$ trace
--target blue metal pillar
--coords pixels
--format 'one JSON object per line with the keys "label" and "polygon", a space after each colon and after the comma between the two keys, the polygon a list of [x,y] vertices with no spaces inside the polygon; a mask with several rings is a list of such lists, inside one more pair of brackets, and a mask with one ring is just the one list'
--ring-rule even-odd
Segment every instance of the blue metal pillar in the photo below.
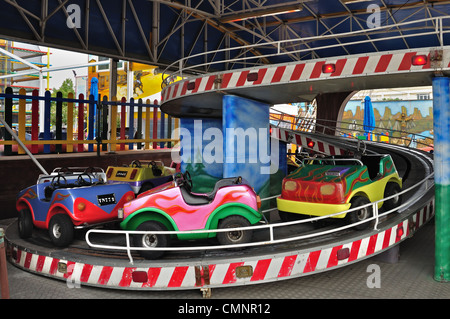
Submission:
{"label": "blue metal pillar", "polygon": [[434,149],[435,183],[435,269],[434,276],[435,280],[445,282],[450,281],[450,188],[450,86],[450,79],[446,77],[437,77],[433,79],[433,101]]}

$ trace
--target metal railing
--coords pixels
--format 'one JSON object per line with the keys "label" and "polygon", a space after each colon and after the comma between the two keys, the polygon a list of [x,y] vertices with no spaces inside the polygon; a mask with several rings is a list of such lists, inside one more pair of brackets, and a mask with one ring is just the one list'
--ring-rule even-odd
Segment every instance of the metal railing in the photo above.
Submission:
{"label": "metal railing", "polygon": [[[336,135],[349,136],[349,135],[353,137],[351,133],[355,133],[363,135],[367,133],[363,128],[364,124],[352,123],[343,121],[339,121],[323,119],[314,119],[309,125],[309,130],[306,132],[324,134],[328,132],[334,132]],[[413,141],[418,145],[426,146],[430,146],[430,144],[419,141],[422,140],[428,140],[433,141],[434,139],[429,136],[425,136],[418,133],[412,133],[403,131],[374,126],[369,127],[371,131],[370,134],[379,140],[382,137],[386,137],[403,141],[402,145],[409,147]],[[296,123],[302,123],[302,119],[303,118],[276,111],[283,116],[278,117],[270,117],[270,121],[279,127],[287,126],[288,123],[290,127],[295,127],[286,129],[296,131],[303,134],[305,132],[300,124],[295,124]],[[392,136],[388,136],[376,131],[389,131]],[[343,125],[354,125],[355,129],[342,128]],[[290,118],[295,119],[295,123],[285,119],[285,118]],[[393,136],[395,134],[400,136]],[[287,117],[283,117],[284,114]],[[285,125],[281,124],[285,122]],[[411,135],[411,138],[407,137]]]}
{"label": "metal railing", "polygon": [[[170,64],[162,73],[163,80],[162,84],[162,89],[173,82],[174,79],[192,74],[197,74],[208,73],[201,68],[209,68],[213,65],[228,63],[247,63],[247,61],[260,59],[283,55],[293,55],[316,50],[330,49],[331,48],[364,44],[368,42],[378,42],[402,38],[410,38],[434,35],[438,38],[439,46],[444,47],[444,34],[449,33],[448,26],[443,25],[444,20],[450,19],[448,16],[427,18],[381,26],[369,29],[364,29],[355,31],[308,37],[267,42],[215,50],[200,53],[183,58]],[[240,52],[237,57],[220,60],[188,65],[189,60],[201,57],[216,56],[237,50]],[[339,43],[333,44],[320,45],[319,43],[323,41],[341,39],[359,36],[369,37],[371,35],[376,35],[376,38],[372,37],[368,39],[346,42],[336,41]],[[271,49],[275,52],[267,54],[260,54],[249,56],[242,56],[247,52],[258,49]],[[304,48],[293,50],[286,50],[285,43],[291,46],[308,44],[310,41],[315,43],[314,47],[305,46]],[[388,32],[399,32],[398,36],[393,35]],[[425,24],[425,27],[417,27],[416,24]],[[256,66],[260,66],[262,63],[252,62]],[[175,72],[168,72],[175,69]]]}
{"label": "metal railing", "polygon": [[[131,264],[134,262],[131,252],[141,250],[178,251],[215,250],[222,249],[252,247],[270,245],[301,240],[316,237],[318,237],[337,232],[354,227],[358,225],[374,221],[373,229],[376,231],[381,219],[389,214],[396,212],[400,213],[413,204],[430,189],[434,186],[434,171],[416,184],[396,194],[371,203],[333,214],[294,221],[245,227],[208,230],[184,231],[152,231],[151,234],[168,234],[172,235],[181,234],[196,234],[238,231],[267,229],[269,232],[269,239],[261,241],[245,243],[246,244],[224,245],[198,246],[174,247],[155,247],[151,248],[137,247],[131,245],[130,236],[150,233],[146,231],[104,230],[100,229],[91,229],[86,233],[85,238],[88,245],[92,248],[126,251]],[[318,221],[345,213],[349,213],[371,205],[373,213],[371,217],[362,221],[322,231],[285,238],[280,238],[276,239],[274,231],[277,228]],[[125,246],[100,244],[93,243],[90,239],[90,234],[98,234],[121,235],[125,236]],[[397,196],[401,196],[417,188],[419,188],[415,193],[410,196],[408,201],[393,209],[379,214],[378,205],[381,202],[392,199]],[[269,200],[278,197],[278,195],[262,199],[263,200]],[[276,207],[262,212],[264,213],[276,209]]]}

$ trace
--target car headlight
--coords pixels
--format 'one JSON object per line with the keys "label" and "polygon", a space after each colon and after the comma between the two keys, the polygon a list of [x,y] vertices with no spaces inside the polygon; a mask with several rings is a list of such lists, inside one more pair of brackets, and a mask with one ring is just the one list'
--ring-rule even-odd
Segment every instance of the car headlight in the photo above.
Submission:
{"label": "car headlight", "polygon": [[294,181],[286,181],[284,184],[284,190],[289,191],[295,191],[297,188],[297,183]]}
{"label": "car headlight", "polygon": [[328,185],[322,185],[320,188],[320,193],[323,195],[330,195],[334,194],[336,189],[335,185],[331,184],[326,184]]}
{"label": "car headlight", "polygon": [[124,210],[123,208],[119,208],[118,211],[118,217],[119,219],[123,219],[124,217]]}

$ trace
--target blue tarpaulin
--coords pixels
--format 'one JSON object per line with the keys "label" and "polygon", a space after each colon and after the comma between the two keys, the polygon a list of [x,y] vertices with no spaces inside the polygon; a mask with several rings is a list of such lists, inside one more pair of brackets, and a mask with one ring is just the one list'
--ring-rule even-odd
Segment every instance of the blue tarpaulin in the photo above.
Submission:
{"label": "blue tarpaulin", "polygon": [[375,118],[373,110],[373,108],[371,100],[369,96],[366,96],[364,102],[364,114],[363,127],[366,134],[372,132],[375,126]]}

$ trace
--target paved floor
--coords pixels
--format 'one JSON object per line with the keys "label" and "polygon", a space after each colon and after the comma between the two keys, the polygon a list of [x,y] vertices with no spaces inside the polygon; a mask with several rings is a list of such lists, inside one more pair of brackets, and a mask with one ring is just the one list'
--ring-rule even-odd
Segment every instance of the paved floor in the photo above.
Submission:
{"label": "paved floor", "polygon": [[[332,299],[336,298],[345,299],[450,299],[450,283],[441,283],[433,280],[434,266],[434,227],[433,220],[416,233],[414,237],[407,240],[400,245],[400,260],[396,263],[391,263],[384,261],[378,256],[335,270],[309,276],[269,283],[227,288],[213,288],[211,299],[243,300],[280,299],[319,299],[323,298]],[[8,276],[11,299],[151,299],[177,299],[183,302],[202,299],[201,291],[193,290],[169,291],[135,291],[98,288],[93,287],[69,288],[66,282],[29,273],[19,269],[8,263]]]}

